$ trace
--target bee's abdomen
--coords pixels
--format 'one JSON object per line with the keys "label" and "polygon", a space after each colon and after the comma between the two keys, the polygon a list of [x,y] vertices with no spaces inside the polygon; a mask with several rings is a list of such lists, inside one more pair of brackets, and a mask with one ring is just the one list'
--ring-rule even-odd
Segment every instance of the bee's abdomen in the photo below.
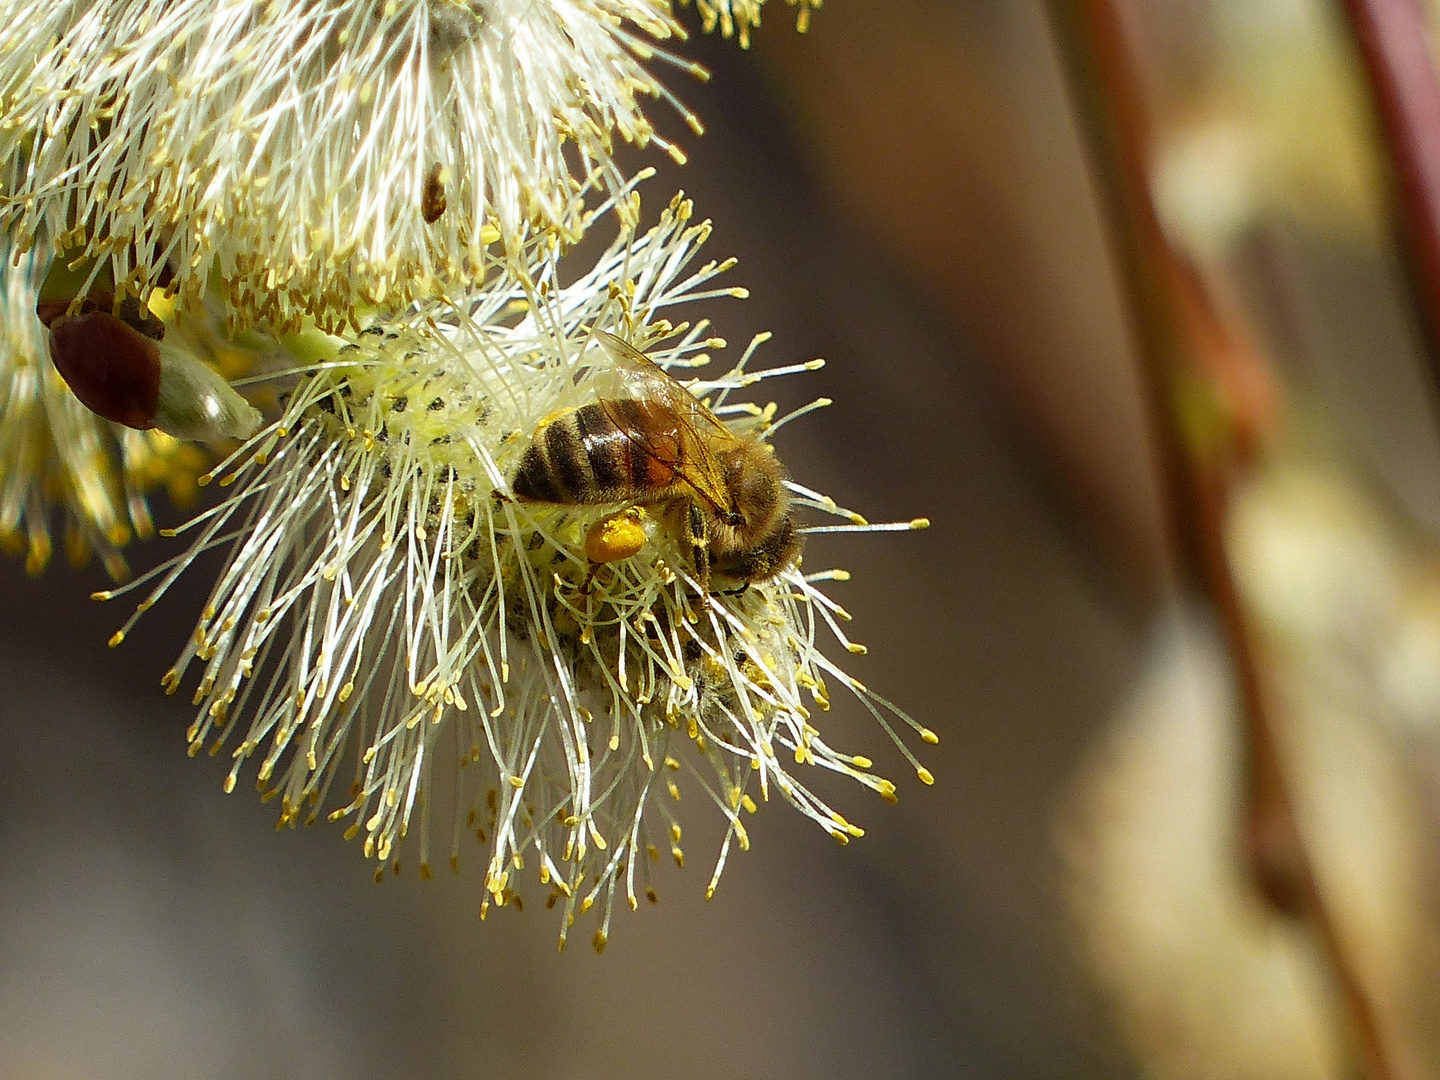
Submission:
{"label": "bee's abdomen", "polygon": [[589,504],[643,498],[647,458],[638,403],[622,400],[587,404],[542,426],[526,449],[511,485],[515,495],[525,500],[566,504]]}

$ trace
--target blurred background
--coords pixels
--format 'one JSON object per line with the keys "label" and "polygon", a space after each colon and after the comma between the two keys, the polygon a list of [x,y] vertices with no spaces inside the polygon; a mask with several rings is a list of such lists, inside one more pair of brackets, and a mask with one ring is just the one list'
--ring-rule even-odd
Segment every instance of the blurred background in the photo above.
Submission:
{"label": "blurred background", "polygon": [[[103,644],[126,612],[90,603],[98,570],[29,579],[10,561],[0,583],[0,1077],[668,1077],[1440,1077],[1440,427],[1373,101],[1342,8],[1323,0],[1132,0],[1072,5],[1114,15],[1121,62],[1039,0],[831,0],[800,37],[777,2],[749,51],[699,36],[684,49],[714,71],[709,84],[670,84],[709,126],[700,140],[657,107],[659,126],[691,155],[645,187],[652,213],[681,185],[717,224],[709,255],[735,254],[752,298],[707,312],[732,344],[770,328],[772,363],[825,356],[823,372],[769,386],[790,405],[827,395],[836,405],[781,434],[777,448],[797,478],[880,521],[930,516],[925,534],[815,538],[806,567],[843,566],[856,576],[834,590],[870,651],[847,668],[939,733],[925,789],[859,708],[837,702],[826,737],[873,758],[900,786],[894,807],[840,783],[817,785],[867,836],[843,849],[779,803],[764,808],[709,904],[702,899],[721,820],[701,806],[682,806],[693,866],[658,873],[656,908],[618,915],[603,957],[577,946],[557,955],[552,911],[500,909],[479,923],[480,859],[425,884],[409,874],[382,882],[337,826],[273,833],[274,809],[220,790],[224,763],[184,756],[189,707],[157,685],[203,604],[204,574],[192,574],[118,651]],[[1172,350],[1158,357],[1131,214],[1153,211]],[[1128,109],[1140,118],[1145,198],[1119,190],[1102,129]],[[1263,886],[1277,864],[1304,884],[1302,900]],[[1256,740],[1274,749],[1279,780],[1257,785]],[[1262,827],[1283,808],[1280,842]]]}

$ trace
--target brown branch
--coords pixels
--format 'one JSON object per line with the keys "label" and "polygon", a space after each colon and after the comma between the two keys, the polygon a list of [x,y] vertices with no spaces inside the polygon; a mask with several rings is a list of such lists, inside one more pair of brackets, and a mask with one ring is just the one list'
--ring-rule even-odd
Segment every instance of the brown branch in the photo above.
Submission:
{"label": "brown branch", "polygon": [[1225,549],[1224,522],[1232,474],[1247,455],[1247,431],[1233,423],[1220,442],[1187,437],[1181,404],[1199,381],[1216,390],[1216,355],[1233,364],[1263,364],[1216,303],[1202,276],[1170,243],[1158,218],[1150,191],[1151,137],[1133,51],[1115,0],[1050,0],[1058,37],[1069,66],[1110,217],[1129,311],[1135,329],[1152,435],[1162,469],[1169,528],[1188,585],[1200,589],[1215,607],[1238,678],[1246,755],[1241,846],[1256,890],[1277,913],[1304,919],[1324,952],[1351,1019],[1356,1065],[1366,1080],[1399,1080],[1400,1074],[1378,1015],[1326,904],[1300,830],[1285,777],[1277,729],[1254,636],[1246,620]]}
{"label": "brown branch", "polygon": [[1420,0],[1345,0],[1344,5],[1369,79],[1394,181],[1395,209],[1413,297],[1422,324],[1435,388],[1440,392],[1440,87],[1431,50],[1431,28]]}

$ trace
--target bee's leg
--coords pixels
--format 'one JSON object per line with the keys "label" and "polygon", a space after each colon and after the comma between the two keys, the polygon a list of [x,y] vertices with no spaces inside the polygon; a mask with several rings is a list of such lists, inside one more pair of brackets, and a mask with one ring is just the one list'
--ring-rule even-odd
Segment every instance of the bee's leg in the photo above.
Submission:
{"label": "bee's leg", "polygon": [[692,546],[694,570],[703,596],[708,594],[710,573],[708,542],[708,531],[704,515],[698,504],[691,502],[688,507],[688,539]]}

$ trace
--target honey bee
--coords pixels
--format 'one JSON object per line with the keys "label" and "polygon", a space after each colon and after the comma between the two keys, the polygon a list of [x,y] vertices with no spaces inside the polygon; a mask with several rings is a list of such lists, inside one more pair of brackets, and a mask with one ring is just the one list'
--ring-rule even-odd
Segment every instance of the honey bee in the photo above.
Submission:
{"label": "honey bee", "polygon": [[691,550],[696,579],[706,593],[712,574],[746,586],[773,578],[798,561],[802,541],[791,520],[785,470],[767,445],[756,438],[735,434],[666,372],[626,342],[602,330],[595,333],[616,364],[617,392],[540,421],[510,483],[518,501],[567,505],[599,505],[622,502],[661,509],[660,518],[676,539]]}

